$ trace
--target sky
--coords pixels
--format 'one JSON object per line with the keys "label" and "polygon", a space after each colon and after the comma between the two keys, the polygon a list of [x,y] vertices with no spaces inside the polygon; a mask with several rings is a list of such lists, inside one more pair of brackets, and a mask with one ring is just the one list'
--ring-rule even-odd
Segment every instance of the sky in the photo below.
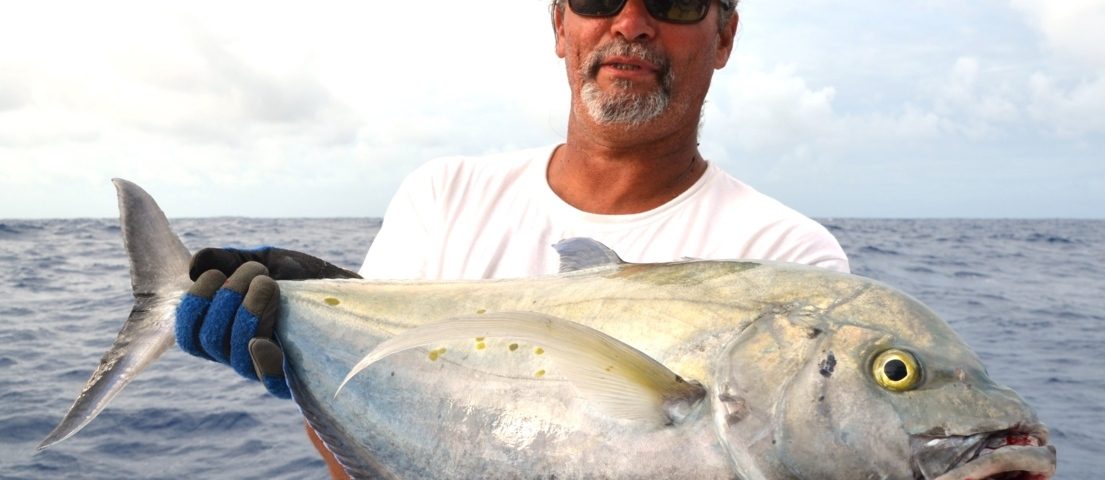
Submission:
{"label": "sky", "polygon": [[[428,159],[554,144],[564,140],[569,98],[564,65],[556,56],[546,0],[382,2],[230,2],[0,1],[0,218],[115,217],[117,213],[111,177],[123,177],[147,188],[170,217],[379,217],[404,176]],[[738,42],[728,66],[715,74],[705,109],[700,148],[706,158],[754,187],[813,217],[1105,218],[1105,27],[1105,0],[848,0],[741,0]]]}

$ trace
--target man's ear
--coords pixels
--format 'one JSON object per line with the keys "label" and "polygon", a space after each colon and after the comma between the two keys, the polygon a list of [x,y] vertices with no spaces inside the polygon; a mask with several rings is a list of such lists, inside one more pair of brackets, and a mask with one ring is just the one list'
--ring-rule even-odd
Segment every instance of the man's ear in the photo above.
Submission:
{"label": "man's ear", "polygon": [[564,58],[566,54],[564,42],[564,30],[563,26],[564,16],[564,8],[557,6],[553,6],[551,13],[553,27],[556,40],[555,48],[557,56],[561,58]]}
{"label": "man's ear", "polygon": [[729,58],[734,47],[735,37],[738,28],[739,20],[739,12],[734,11],[729,19],[719,32],[719,38],[715,59],[715,69],[721,69],[726,65]]}

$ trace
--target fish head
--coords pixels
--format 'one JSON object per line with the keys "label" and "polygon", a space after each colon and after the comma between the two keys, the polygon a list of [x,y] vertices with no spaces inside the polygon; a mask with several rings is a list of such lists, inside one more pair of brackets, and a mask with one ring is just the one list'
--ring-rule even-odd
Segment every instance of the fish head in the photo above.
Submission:
{"label": "fish head", "polygon": [[885,287],[869,288],[842,303],[810,301],[777,305],[761,315],[731,342],[715,367],[711,403],[719,437],[743,478],[803,478],[1048,479],[1055,471],[1055,451],[1034,411],[1013,391],[992,381],[978,358],[958,337],[948,324],[916,300]]}

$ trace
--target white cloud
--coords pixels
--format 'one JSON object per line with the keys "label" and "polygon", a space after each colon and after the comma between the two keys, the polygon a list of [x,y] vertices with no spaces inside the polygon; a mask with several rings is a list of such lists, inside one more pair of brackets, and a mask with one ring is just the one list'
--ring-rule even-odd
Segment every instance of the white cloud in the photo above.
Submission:
{"label": "white cloud", "polygon": [[[1047,2],[1037,2],[1025,0],[1011,0],[1012,7],[1024,15],[1027,23],[1041,34],[1047,47],[1056,53],[1059,59],[1051,69],[1034,72],[1027,81],[1031,102],[1029,109],[1032,118],[1044,124],[1052,131],[1064,137],[1077,137],[1090,134],[1105,134],[1105,27],[1105,0],[1070,0]],[[1082,63],[1086,68],[1079,69],[1071,63]]]}
{"label": "white cloud", "polygon": [[761,60],[739,54],[727,72],[717,76],[712,88],[705,116],[704,142],[719,158],[732,159],[739,170],[749,170],[749,161],[769,172],[767,178],[776,179],[815,176],[858,166],[873,152],[882,152],[930,141],[955,132],[960,127],[938,113],[912,104],[884,105],[877,111],[855,112],[841,111],[834,101],[836,90],[833,86],[811,86],[789,66],[763,67]]}
{"label": "white cloud", "polygon": [[1078,137],[1090,134],[1105,134],[1105,76],[1098,76],[1090,80],[1080,81],[1066,88],[1059,86],[1048,74],[1036,73],[1030,79],[1031,95],[1029,110],[1033,118],[1049,126],[1058,134],[1067,137]]}
{"label": "white cloud", "polygon": [[999,74],[981,72],[979,59],[971,57],[960,57],[956,61],[939,95],[939,108],[951,111],[961,111],[971,118],[986,122],[999,123],[1013,122],[1019,119],[1019,109],[1013,99],[1016,95],[1013,91],[1013,87]]}
{"label": "white cloud", "polygon": [[26,86],[16,80],[14,73],[9,73],[0,68],[0,112],[17,109],[25,105],[29,100],[30,91]]}
{"label": "white cloud", "polygon": [[1010,0],[1012,6],[1026,16],[1028,23],[1042,33],[1048,45],[1061,54],[1073,57],[1099,68],[1105,68],[1105,27],[1105,0],[1062,0],[1058,1]]}
{"label": "white cloud", "polygon": [[836,91],[831,87],[812,89],[788,66],[776,66],[766,70],[757,58],[737,55],[728,68],[715,76],[709,100],[710,114],[722,118],[708,121],[708,125],[718,121],[729,134],[724,136],[726,142],[751,151],[775,150],[795,143],[795,139],[827,136],[833,129],[832,101]]}

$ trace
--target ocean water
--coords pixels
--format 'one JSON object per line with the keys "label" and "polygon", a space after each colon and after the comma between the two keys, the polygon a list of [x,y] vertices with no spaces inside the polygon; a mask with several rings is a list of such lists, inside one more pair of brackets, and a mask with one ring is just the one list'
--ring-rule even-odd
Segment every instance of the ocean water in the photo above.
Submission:
{"label": "ocean water", "polygon": [[[41,453],[34,453],[34,446],[52,429],[85,382],[129,312],[131,297],[127,266],[116,221],[112,219],[40,220],[0,220],[0,397],[0,478],[326,478],[324,466],[304,436],[302,420],[293,403],[269,397],[260,386],[239,378],[227,368],[189,357],[174,348],[129,386],[95,421],[74,437]],[[982,359],[994,379],[1017,390],[1048,424],[1059,453],[1058,479],[1104,478],[1105,467],[1105,221],[1067,220],[906,220],[824,219],[850,256],[854,273],[882,280],[917,297],[946,318]],[[217,218],[174,220],[173,225],[188,247],[277,245],[308,252],[356,270],[380,223],[373,219],[261,219]]]}

